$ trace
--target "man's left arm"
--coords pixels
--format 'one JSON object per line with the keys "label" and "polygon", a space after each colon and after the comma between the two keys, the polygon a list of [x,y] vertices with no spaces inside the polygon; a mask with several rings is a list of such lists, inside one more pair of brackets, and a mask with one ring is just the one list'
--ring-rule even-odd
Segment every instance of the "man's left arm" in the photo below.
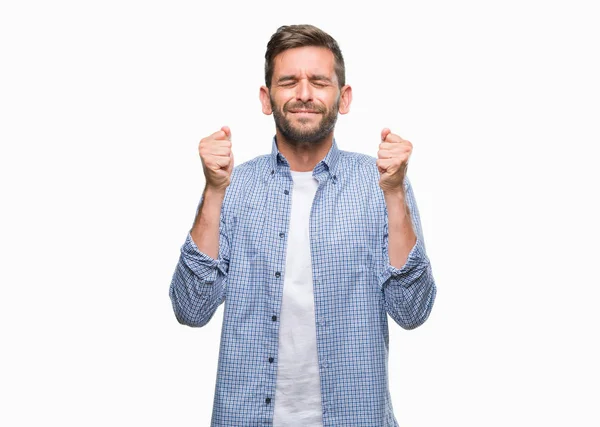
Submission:
{"label": "man's left arm", "polygon": [[429,260],[426,253],[420,218],[414,194],[406,173],[407,164],[412,150],[412,143],[395,135],[388,129],[384,129],[381,136],[382,141],[378,155],[377,165],[380,173],[380,186],[383,190],[386,206],[385,225],[383,246],[385,267],[379,278],[380,285],[383,290],[387,312],[399,325],[406,329],[413,329],[424,323],[431,311],[436,295],[436,288]]}

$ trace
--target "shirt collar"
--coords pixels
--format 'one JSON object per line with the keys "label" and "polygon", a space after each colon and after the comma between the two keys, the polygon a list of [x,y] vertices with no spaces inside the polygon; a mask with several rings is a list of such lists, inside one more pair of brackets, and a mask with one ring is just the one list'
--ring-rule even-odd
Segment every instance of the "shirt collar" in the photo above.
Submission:
{"label": "shirt collar", "polygon": [[[341,152],[338,148],[335,138],[333,138],[332,145],[326,156],[315,166],[313,174],[316,176],[326,171],[328,178],[332,178],[334,182],[338,180],[338,166]],[[268,164],[268,169],[266,172],[265,179],[272,177],[276,174],[279,168],[283,166],[289,168],[289,164],[283,155],[279,150],[277,144],[275,135],[272,140],[272,150]]]}

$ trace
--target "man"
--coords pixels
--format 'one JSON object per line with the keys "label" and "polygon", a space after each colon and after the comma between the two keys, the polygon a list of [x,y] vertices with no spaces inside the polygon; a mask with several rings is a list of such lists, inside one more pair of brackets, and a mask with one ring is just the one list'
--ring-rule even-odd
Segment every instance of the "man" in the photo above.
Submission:
{"label": "man", "polygon": [[435,299],[436,289],[423,239],[417,206],[406,171],[413,144],[383,128],[377,158],[339,150],[333,135],[337,114],[347,114],[352,100],[352,88],[345,84],[344,61],[337,42],[328,34],[310,25],[280,27],[266,46],[265,85],[259,88],[263,114],[274,115],[276,130],[271,155],[263,155],[234,168],[230,128],[226,127],[200,141],[199,148],[206,184],[194,223],[187,237],[169,290],[177,320],[189,326],[204,326],[225,301],[219,362],[211,426],[303,426],[397,426],[388,389],[388,313],[402,328],[413,329],[426,321]]}

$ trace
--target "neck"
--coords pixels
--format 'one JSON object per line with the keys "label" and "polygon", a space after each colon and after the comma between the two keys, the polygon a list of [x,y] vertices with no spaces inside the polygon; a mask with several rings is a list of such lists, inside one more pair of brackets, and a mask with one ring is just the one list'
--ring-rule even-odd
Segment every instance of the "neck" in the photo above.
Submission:
{"label": "neck", "polygon": [[333,143],[333,131],[321,141],[308,143],[292,141],[287,140],[277,129],[276,134],[277,146],[282,155],[288,160],[291,170],[301,172],[312,171],[319,162],[324,159],[331,148]]}

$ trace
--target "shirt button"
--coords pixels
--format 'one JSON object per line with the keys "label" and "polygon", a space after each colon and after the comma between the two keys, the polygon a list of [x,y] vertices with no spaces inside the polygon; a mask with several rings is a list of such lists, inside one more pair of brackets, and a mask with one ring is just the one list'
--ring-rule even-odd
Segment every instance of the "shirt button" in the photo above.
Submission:
{"label": "shirt button", "polygon": [[266,404],[269,404],[271,402],[271,398],[267,397],[265,400]]}
{"label": "shirt button", "polygon": [[281,277],[281,273],[280,272],[276,272],[275,275],[275,277],[280,278]]}
{"label": "shirt button", "polygon": [[269,357],[269,363],[273,363],[274,359],[273,357]]}
{"label": "shirt button", "polygon": [[279,233],[279,237],[283,238],[285,235],[285,233],[281,232]]}
{"label": "shirt button", "polygon": [[272,176],[274,174],[274,170],[271,170],[270,174],[271,173]]}
{"label": "shirt button", "polygon": [[275,315],[272,316],[272,321],[276,321],[277,320],[277,316]]}
{"label": "shirt button", "polygon": [[288,190],[284,190],[284,194],[287,195],[289,194],[289,191]]}

